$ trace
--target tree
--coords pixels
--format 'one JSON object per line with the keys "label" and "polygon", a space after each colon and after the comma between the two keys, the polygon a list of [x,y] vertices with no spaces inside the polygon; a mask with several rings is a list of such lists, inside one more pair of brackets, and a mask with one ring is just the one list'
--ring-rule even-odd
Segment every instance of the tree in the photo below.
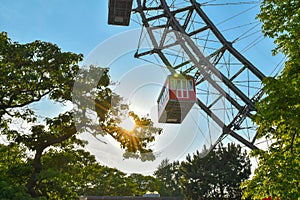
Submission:
{"label": "tree", "polygon": [[25,154],[22,148],[15,144],[5,145],[0,143],[0,199],[7,200],[11,199],[32,200],[31,196],[27,192],[24,186],[26,182],[25,179],[31,171],[30,165],[27,164],[23,159],[25,158]]}
{"label": "tree", "polygon": [[246,152],[243,152],[240,146],[232,144],[228,144],[227,148],[220,145],[204,157],[203,158],[198,150],[192,157],[188,155],[185,162],[183,162],[181,168],[183,175],[181,182],[183,193],[187,199],[200,199],[204,198],[227,199],[240,199],[242,194],[241,188],[239,190],[240,183],[248,178],[250,174],[250,161]]}
{"label": "tree", "polygon": [[[153,121],[145,117],[140,117],[133,112],[129,110],[129,106],[123,102],[123,98],[117,94],[113,93],[109,87],[110,81],[108,73],[108,69],[100,68],[93,66],[89,66],[88,68],[84,68],[79,72],[78,79],[75,83],[73,91],[73,101],[77,106],[74,112],[77,123],[77,129],[87,131],[94,135],[109,135],[117,141],[119,142],[121,148],[125,150],[123,157],[126,158],[133,158],[145,161],[149,160],[151,161],[155,159],[155,157],[151,148],[149,148],[150,144],[155,140],[155,136],[161,134],[162,130],[161,128],[154,127]],[[129,131],[120,126],[121,122],[127,118],[132,118],[135,125],[133,130]],[[95,114],[97,118],[95,121]]]}
{"label": "tree", "polygon": [[[121,102],[122,98],[118,97],[115,105],[109,105],[102,110],[102,115],[98,115],[99,123],[94,127],[93,120],[87,117],[95,107],[110,98],[113,93],[108,86],[110,82],[108,70],[91,66],[83,70],[79,70],[78,62],[82,60],[82,55],[61,51],[57,46],[46,42],[36,41],[26,44],[20,44],[9,39],[6,33],[0,33],[0,88],[0,121],[1,135],[6,137],[11,144],[0,147],[6,152],[0,156],[0,160],[12,161],[14,162],[1,162],[1,177],[5,177],[3,187],[9,185],[26,188],[31,197],[39,197],[43,196],[49,199],[60,199],[75,198],[81,192],[78,188],[86,186],[94,187],[92,180],[88,182],[78,175],[80,171],[89,171],[98,166],[93,156],[82,150],[86,142],[77,138],[77,134],[81,131],[89,131],[93,134],[110,135],[118,141],[126,153],[132,154],[137,158],[144,160],[154,160],[152,151],[147,144],[155,140],[155,134],[160,134],[161,129],[155,128],[149,119],[139,117],[132,112],[128,112],[128,107]],[[45,118],[43,123],[39,123],[33,109],[29,106],[34,102],[40,101],[44,97],[60,103],[72,101],[77,109],[65,112],[53,118]],[[133,134],[119,127],[120,121],[120,113],[127,114],[135,119],[136,125],[136,130]],[[19,121],[34,122],[28,132],[22,132],[11,125],[12,119],[19,119]],[[81,87],[81,94],[93,94],[92,99],[82,95],[81,101],[75,98],[78,93],[73,89],[77,82]],[[85,105],[86,100],[94,103]],[[91,84],[94,87],[83,87]],[[17,177],[15,172],[21,172]],[[26,154],[21,153],[21,148]],[[17,157],[16,161],[13,156]],[[100,73],[101,77],[97,77]]]}
{"label": "tree", "polygon": [[[21,180],[14,176],[13,184],[24,186],[33,198],[37,196],[35,188],[37,179],[37,175],[41,170],[41,157],[44,150],[50,146],[61,142],[69,138],[75,134],[74,128],[64,135],[49,131],[44,131],[44,125],[33,126],[31,130],[31,134],[22,133],[8,126],[12,119],[19,118],[28,122],[32,122],[36,121],[33,110],[28,107],[31,103],[39,101],[43,98],[47,97],[58,102],[71,100],[72,87],[78,70],[78,62],[82,60],[82,55],[78,55],[70,52],[64,53],[54,44],[38,41],[26,44],[20,44],[16,42],[11,42],[6,33],[0,33],[0,77],[1,81],[0,104],[0,116],[1,134],[6,136],[11,142],[11,147],[16,145],[26,150],[36,151],[34,158],[31,162],[31,158],[23,154],[22,162],[16,164],[16,168],[20,171],[23,176]],[[13,175],[13,167],[8,163],[3,167],[8,168],[8,175]],[[72,128],[63,116],[60,120],[61,124],[66,123],[64,128]],[[69,114],[64,114],[67,119]],[[14,149],[9,148],[8,152]],[[5,159],[13,159],[9,157]],[[30,170],[27,168],[31,166]]]}
{"label": "tree", "polygon": [[174,161],[172,164],[168,159],[164,159],[166,160],[163,160],[154,173],[155,177],[158,179],[160,186],[159,190],[158,190],[161,195],[166,196],[182,196],[180,184],[180,181],[182,174],[180,170],[180,165],[179,161]]}
{"label": "tree", "polygon": [[107,169],[101,172],[104,173],[100,175],[105,177],[102,178],[97,180],[102,181],[101,186],[102,187],[104,186],[103,190],[98,190],[98,193],[99,191],[101,195],[108,196],[114,196],[131,195],[131,191],[132,189],[127,187],[126,184],[126,174],[116,169],[110,168],[105,168]]}
{"label": "tree", "polygon": [[42,165],[43,167],[39,174],[37,174],[35,185],[34,189],[38,196],[42,196],[48,199],[77,199],[79,194],[84,194],[85,191],[91,187],[93,187],[93,179],[86,175],[87,173],[91,176],[94,169],[100,169],[104,167],[97,163],[95,157],[88,152],[81,149],[76,150],[72,148],[68,147],[63,149],[63,151],[55,149],[46,152],[42,157]]}
{"label": "tree", "polygon": [[[27,106],[34,102],[40,101],[44,97],[60,102],[71,101],[77,105],[77,109],[75,115],[84,117],[74,119],[78,121],[73,123],[79,131],[84,126],[92,129],[93,134],[109,134],[119,142],[121,147],[126,151],[124,158],[132,157],[144,160],[142,161],[155,159],[151,149],[147,147],[149,143],[154,141],[156,134],[160,134],[162,130],[153,126],[153,123],[148,118],[141,118],[134,113],[128,111],[128,105],[122,104],[122,98],[112,92],[108,86],[110,83],[109,70],[92,66],[79,70],[78,62],[82,60],[82,55],[68,52],[63,52],[55,45],[46,42],[36,41],[26,44],[20,44],[16,42],[11,42],[6,33],[1,33],[0,38],[0,66],[1,72],[0,76],[1,80],[0,107],[0,116],[2,127],[7,127],[7,123],[11,120],[7,117],[19,117],[30,122],[36,120],[34,116],[34,111]],[[133,118],[136,124],[134,132],[129,132],[120,127],[121,119],[122,114]],[[95,110],[99,117],[100,124],[95,124],[101,127],[101,133],[98,128],[91,126],[91,121],[87,116],[91,110]],[[112,99],[116,102],[108,102],[113,97],[118,97]],[[91,104],[85,102],[95,102]]]}
{"label": "tree", "polygon": [[73,86],[79,67],[78,62],[82,60],[82,55],[68,52],[62,52],[56,45],[46,42],[36,41],[26,44],[20,44],[16,42],[12,42],[8,37],[6,33],[2,32],[0,35],[0,84],[1,88],[0,99],[0,118],[2,123],[8,122],[3,118],[5,114],[9,116],[29,118],[33,114],[31,110],[26,109],[27,112],[21,112],[19,108],[24,108],[31,103],[39,101],[44,97],[48,96],[49,98],[59,102],[67,100],[72,100],[71,95]]}
{"label": "tree", "polygon": [[261,150],[254,151],[251,153],[259,159],[259,164],[252,179],[242,184],[245,189],[244,197],[251,196],[254,198],[262,198],[270,195],[274,198],[287,199],[296,199],[300,197],[300,193],[299,189],[300,183],[299,177],[300,171],[300,140],[299,136],[300,128],[300,105],[299,101],[300,87],[300,54],[299,50],[300,44],[300,26],[299,22],[300,18],[300,5],[298,1],[290,0],[286,1],[268,0],[264,0],[261,5],[261,10],[258,16],[263,24],[263,31],[265,35],[274,39],[277,46],[273,53],[275,54],[280,52],[286,55],[287,59],[284,69],[278,77],[274,78],[267,78],[263,81],[266,96],[262,101],[257,104],[257,113],[253,120],[259,125],[258,134],[258,138],[265,137],[273,142],[269,148],[265,151]]}
{"label": "tree", "polygon": [[0,172],[5,181],[15,187],[21,187],[33,197],[45,197],[48,199],[57,199],[76,198],[80,192],[80,188],[90,184],[81,174],[88,169],[93,167],[98,168],[100,167],[95,158],[80,148],[84,143],[80,140],[76,139],[73,128],[68,124],[70,116],[65,113],[57,118],[47,120],[48,127],[45,129],[44,125],[40,125],[32,126],[31,132],[25,135],[20,134],[16,131],[7,129],[6,134],[10,137],[12,142],[8,145],[2,145],[1,150],[1,168]]}
{"label": "tree", "polygon": [[144,194],[148,191],[154,192],[159,190],[159,185],[156,183],[159,181],[152,176],[145,176],[141,174],[138,174],[134,173],[130,175],[129,174],[127,183],[131,184],[134,189],[133,194],[134,195],[138,196],[142,196]]}

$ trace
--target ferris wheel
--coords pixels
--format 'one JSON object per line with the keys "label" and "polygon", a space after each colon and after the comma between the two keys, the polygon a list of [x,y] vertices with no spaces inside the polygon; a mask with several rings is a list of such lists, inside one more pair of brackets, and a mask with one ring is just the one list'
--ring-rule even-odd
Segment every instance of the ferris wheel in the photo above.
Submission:
{"label": "ferris wheel", "polygon": [[[129,25],[132,13],[138,15],[143,29],[139,41],[142,42],[147,39],[151,47],[146,49],[138,48],[134,56],[146,60],[156,60],[158,64],[162,65],[171,72],[163,87],[158,100],[159,120],[163,123],[181,123],[195,103],[198,110],[206,121],[208,133],[211,148],[227,136],[232,137],[251,149],[258,149],[255,143],[257,134],[255,125],[250,118],[256,113],[255,104],[263,97],[262,80],[266,76],[239,51],[234,46],[237,41],[248,36],[257,24],[249,23],[244,25],[236,25],[234,31],[238,32],[242,26],[246,27],[247,31],[239,33],[233,38],[228,39],[225,30],[221,30],[210,18],[203,9],[207,6],[228,5],[242,6],[254,4],[258,5],[259,1],[226,2],[209,1],[203,2],[195,0],[135,0],[110,0],[108,23],[114,25]],[[216,130],[220,133],[215,134]]]}

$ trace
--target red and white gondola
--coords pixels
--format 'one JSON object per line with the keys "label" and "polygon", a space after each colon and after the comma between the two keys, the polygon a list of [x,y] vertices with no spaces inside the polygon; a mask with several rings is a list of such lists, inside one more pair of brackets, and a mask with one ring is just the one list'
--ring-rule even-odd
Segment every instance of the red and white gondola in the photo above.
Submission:
{"label": "red and white gondola", "polygon": [[157,101],[158,103],[158,121],[161,123],[181,123],[189,112],[193,106],[196,101],[196,95],[195,82],[193,78],[194,77],[175,74],[173,75],[169,75],[166,80],[163,87],[162,91],[161,91]]}

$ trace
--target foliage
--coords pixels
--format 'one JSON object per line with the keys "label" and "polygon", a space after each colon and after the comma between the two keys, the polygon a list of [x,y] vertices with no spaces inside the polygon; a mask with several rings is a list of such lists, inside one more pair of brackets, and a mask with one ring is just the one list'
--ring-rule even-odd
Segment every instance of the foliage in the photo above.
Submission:
{"label": "foliage", "polygon": [[[78,62],[82,60],[82,55],[78,55],[70,52],[62,52],[56,45],[49,43],[40,41],[24,44],[13,42],[8,38],[7,33],[0,33],[0,74],[1,83],[0,102],[0,119],[1,135],[5,135],[10,142],[8,146],[3,148],[8,153],[7,157],[2,157],[3,159],[12,160],[13,158],[10,153],[21,149],[28,154],[33,152],[34,156],[33,160],[29,155],[19,154],[23,156],[16,162],[11,161],[3,165],[4,173],[9,182],[19,186],[26,187],[27,191],[34,197],[38,196],[35,186],[36,186],[37,176],[42,170],[41,158],[45,149],[58,143],[63,143],[63,141],[72,137],[74,142],[76,130],[70,121],[71,114],[67,113],[53,120],[49,119],[46,120],[46,125],[38,125],[32,126],[29,133],[23,132],[15,128],[10,124],[13,119],[19,119],[19,121],[36,122],[36,117],[33,110],[29,108],[30,104],[47,97],[58,102],[63,102],[71,99],[72,95],[72,88],[79,68]],[[17,176],[13,173],[18,173],[22,176]],[[16,165],[10,165],[12,163]]]}
{"label": "foliage", "polygon": [[152,176],[147,176],[133,173],[129,176],[128,177],[128,181],[126,182],[131,183],[131,184],[134,189],[133,191],[133,195],[137,196],[141,196],[147,192],[148,191],[154,192],[159,190],[158,180]]}
{"label": "foliage", "polygon": [[183,175],[181,181],[183,194],[188,199],[214,198],[215,199],[241,199],[242,192],[239,188],[240,183],[248,178],[250,174],[250,161],[246,152],[242,152],[241,147],[230,143],[226,148],[221,145],[218,148],[210,152],[204,157],[202,157],[200,152],[198,152],[192,156],[188,155],[185,162],[183,162],[181,168]]}
{"label": "foliage", "polygon": [[131,195],[132,193],[132,188],[128,187],[127,184],[126,174],[125,173],[113,168],[103,167],[95,174],[90,174],[90,176],[95,176],[95,181],[99,182],[97,183],[93,186],[93,189],[87,189],[84,193],[90,195],[109,196],[114,196]]}
{"label": "foliage", "polygon": [[20,147],[14,144],[8,145],[0,144],[0,199],[7,199],[7,200],[11,199],[32,200],[31,196],[27,192],[24,186],[26,179],[31,172],[30,165],[23,161],[25,155]]}
{"label": "foliage", "polygon": [[261,6],[261,11],[258,16],[263,23],[263,30],[265,35],[275,39],[275,43],[278,45],[274,52],[275,53],[281,52],[287,56],[285,67],[281,74],[276,78],[266,78],[264,81],[264,89],[267,95],[257,106],[257,113],[254,120],[259,126],[258,133],[258,138],[265,137],[273,141],[272,145],[265,151],[254,151],[253,155],[258,157],[259,161],[259,165],[253,178],[242,185],[246,188],[244,196],[251,196],[254,198],[262,198],[269,195],[283,199],[296,199],[300,197],[299,185],[300,183],[299,177],[300,171],[300,140],[299,136],[300,128],[300,106],[299,102],[300,86],[300,54],[299,50],[300,46],[300,26],[299,22],[300,18],[300,5],[298,1],[290,0],[286,1],[264,0]]}
{"label": "foliage", "polygon": [[298,0],[288,0],[284,1],[276,0],[264,0],[261,4],[261,10],[258,16],[262,23],[263,33],[267,36],[275,39],[275,43],[278,45],[274,52],[275,53],[281,52],[288,56],[288,57],[292,57],[298,54],[299,57],[299,35],[300,5]]}
{"label": "foliage", "polygon": [[[59,150],[57,148],[48,150],[42,157],[41,161],[43,168],[36,177],[36,185],[34,186],[37,191],[37,196],[44,197],[48,199],[77,199],[79,195],[96,196],[132,196],[136,195],[140,196],[144,194],[148,191],[155,191],[159,189],[156,178],[150,176],[146,176],[139,174],[134,174],[128,175],[116,169],[103,166],[97,163],[95,157],[81,149],[76,150],[68,146]],[[13,146],[1,145],[1,153],[0,192],[1,190],[0,199],[32,199],[25,188],[26,179],[29,179],[32,169],[30,163],[32,159],[25,154],[15,145]],[[25,158],[29,162],[22,162]],[[18,166],[16,168],[9,165]],[[41,198],[33,198],[36,199],[43,199]],[[27,166],[27,169],[23,165]]]}
{"label": "foliage", "polygon": [[156,182],[157,182],[155,178],[151,176],[146,176],[139,174],[133,174],[129,175],[122,172],[116,169],[102,166],[101,167],[95,168],[91,171],[89,171],[89,175],[86,177],[94,180],[89,183],[92,183],[93,187],[86,187],[82,193],[83,194],[89,196],[141,196],[148,191],[153,191],[157,190],[157,186]]}
{"label": "foliage", "polygon": [[[82,128],[94,135],[100,134],[103,135],[109,135],[120,143],[120,147],[126,151],[123,153],[124,158],[132,158],[139,159],[143,161],[152,160],[156,159],[151,148],[149,148],[151,142],[155,141],[155,136],[161,134],[162,129],[154,127],[152,121],[144,117],[140,117],[132,111],[129,111],[129,106],[123,102],[123,98],[112,92],[108,87],[109,83],[108,69],[98,68],[91,65],[89,68],[80,70],[79,78],[75,83],[73,100],[78,106],[76,110],[77,122],[77,130]],[[120,126],[121,122],[127,118],[132,118],[135,124],[134,129],[129,131]],[[95,111],[98,118],[98,120],[95,124],[95,116],[91,115],[91,111]]]}
{"label": "foliage", "polygon": [[3,200],[9,200],[13,199],[24,200],[34,200],[32,199],[39,200],[43,200],[46,198],[32,198],[26,191],[25,187],[20,186],[16,186],[12,184],[7,183],[5,180],[0,180],[0,199]]}
{"label": "foliage", "polygon": [[161,195],[166,196],[183,196],[181,192],[180,181],[182,174],[181,170],[180,169],[180,165],[179,161],[174,161],[172,164],[168,159],[164,159],[166,160],[163,160],[154,173],[155,177],[159,180],[160,187],[158,191]]}
{"label": "foliage", "polygon": [[[1,190],[4,194],[3,198],[13,198],[26,192],[32,197],[45,197],[49,199],[76,199],[78,195],[90,192],[95,192],[96,187],[106,186],[103,195],[127,194],[125,174],[115,169],[109,169],[98,164],[94,157],[87,152],[82,150],[86,142],[77,138],[77,134],[83,131],[89,131],[95,135],[110,135],[118,141],[125,152],[124,158],[133,157],[143,160],[151,160],[155,158],[147,143],[154,141],[156,134],[160,134],[161,130],[153,126],[152,122],[146,118],[141,118],[129,110],[128,105],[123,104],[121,97],[114,98],[115,102],[111,104],[113,93],[109,87],[110,81],[108,70],[92,66],[80,71],[77,63],[82,60],[82,55],[61,51],[57,46],[46,42],[36,41],[26,44],[20,44],[9,39],[6,33],[0,33],[0,40],[0,121],[1,135],[8,139],[9,144],[1,144],[0,164]],[[46,98],[61,103],[72,101],[77,109],[62,113],[55,117],[37,120],[34,111],[29,105]],[[131,116],[137,124],[133,133],[119,127],[120,120],[125,116]],[[18,124],[10,124],[17,118],[19,123],[31,122],[29,131],[23,131],[17,128]],[[100,122],[95,124],[88,116],[94,116]],[[94,109],[96,114],[91,114]],[[108,177],[103,177],[106,173]],[[101,107],[100,111],[97,106]]]}
{"label": "foliage", "polygon": [[37,182],[36,187],[40,193],[41,196],[44,196],[48,199],[65,199],[67,198],[74,199],[78,198],[78,194],[82,194],[87,187],[92,185],[93,180],[89,178],[87,174],[92,173],[94,169],[102,168],[102,166],[97,163],[95,157],[91,155],[87,152],[81,149],[75,150],[71,148],[64,148],[62,151],[58,150],[52,150],[48,151],[43,155],[42,160],[43,170],[38,174],[36,182]]}
{"label": "foliage", "polygon": [[[36,102],[47,96],[51,99],[58,101],[71,100],[72,87],[74,83],[75,76],[79,68],[77,63],[82,60],[82,55],[78,55],[70,52],[63,52],[55,45],[50,43],[38,41],[39,40],[26,44],[20,44],[16,42],[11,42],[6,33],[2,32],[0,35],[0,85],[1,89],[0,98],[0,118],[3,123],[3,115],[6,114],[10,116],[21,117],[21,116],[26,117],[25,113],[21,112],[15,108],[23,108],[31,103]],[[32,114],[32,111],[27,110],[27,117]]]}
{"label": "foliage", "polygon": [[[74,185],[78,187],[82,187],[80,172],[85,170],[85,168],[92,166],[92,163],[96,162],[95,158],[82,150],[74,150],[74,143],[72,137],[60,143],[59,142],[63,137],[55,135],[55,131],[46,131],[41,125],[32,127],[32,134],[24,135],[19,135],[9,145],[1,145],[0,170],[1,177],[14,188],[21,188],[33,197],[47,197],[47,199],[56,199],[77,198],[78,194],[78,189]],[[48,148],[51,147],[45,154],[44,152],[45,148]],[[78,139],[78,146],[81,142]],[[55,147],[51,145],[49,144],[55,144]],[[36,136],[40,133],[40,137]],[[49,133],[53,134],[51,137]],[[48,128],[51,130],[53,127]],[[11,190],[11,192],[16,193]]]}

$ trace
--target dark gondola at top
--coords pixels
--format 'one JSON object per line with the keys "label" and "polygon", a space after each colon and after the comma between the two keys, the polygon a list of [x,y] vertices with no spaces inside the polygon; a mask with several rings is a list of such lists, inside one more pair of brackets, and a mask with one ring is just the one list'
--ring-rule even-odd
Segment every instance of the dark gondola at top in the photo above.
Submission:
{"label": "dark gondola at top", "polygon": [[132,6],[133,0],[109,0],[108,19],[108,24],[115,25],[128,26],[130,22],[130,18],[132,9]]}

